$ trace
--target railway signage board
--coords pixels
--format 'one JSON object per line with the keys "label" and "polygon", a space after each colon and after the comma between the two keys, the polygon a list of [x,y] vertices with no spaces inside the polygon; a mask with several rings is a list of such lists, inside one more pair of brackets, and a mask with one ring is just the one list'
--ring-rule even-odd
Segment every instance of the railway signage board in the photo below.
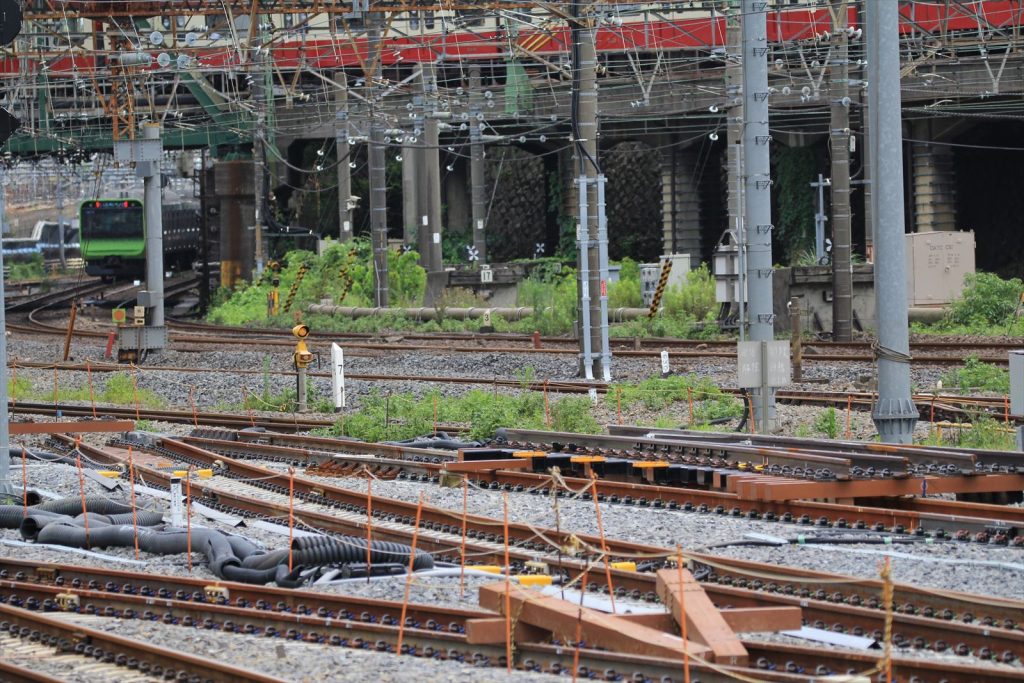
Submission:
{"label": "railway signage board", "polygon": [[332,394],[335,410],[337,411],[345,408],[346,402],[344,365],[344,359],[343,350],[336,343],[332,343],[331,350],[331,366]]}
{"label": "railway signage board", "polygon": [[789,343],[785,341],[776,341],[743,341],[738,343],[737,359],[738,385],[743,388],[779,387],[788,385],[791,381],[791,364]]}

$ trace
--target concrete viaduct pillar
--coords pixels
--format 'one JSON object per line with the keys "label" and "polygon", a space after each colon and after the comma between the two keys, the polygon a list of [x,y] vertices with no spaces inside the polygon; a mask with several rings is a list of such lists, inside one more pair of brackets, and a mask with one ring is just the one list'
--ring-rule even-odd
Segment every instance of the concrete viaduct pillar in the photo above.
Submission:
{"label": "concrete viaduct pillar", "polygon": [[663,253],[689,253],[691,268],[695,268],[700,264],[703,244],[701,226],[700,201],[697,185],[697,156],[696,151],[669,144],[663,147],[660,159],[662,198]]}
{"label": "concrete viaduct pillar", "polygon": [[941,144],[930,144],[939,138],[928,120],[913,123],[911,129],[913,142],[911,163],[914,221],[914,232],[943,231],[957,230],[955,183],[956,179],[952,146]]}

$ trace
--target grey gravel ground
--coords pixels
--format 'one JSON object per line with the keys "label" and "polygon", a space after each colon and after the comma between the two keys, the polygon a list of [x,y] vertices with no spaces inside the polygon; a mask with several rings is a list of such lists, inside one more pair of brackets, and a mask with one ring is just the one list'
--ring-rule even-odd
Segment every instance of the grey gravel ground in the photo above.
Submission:
{"label": "grey gravel ground", "polygon": [[[428,680],[439,683],[453,683],[463,681],[484,682],[547,683],[563,679],[551,675],[513,671],[512,675],[496,667],[475,667],[471,664],[389,655],[343,647],[329,647],[279,639],[271,641],[261,637],[202,630],[139,620],[87,619],[83,622],[76,618],[75,622],[128,637],[151,642],[182,652],[201,653],[206,657],[295,683],[320,683],[326,681],[379,681],[383,683]],[[109,683],[107,678],[94,683]]]}
{"label": "grey gravel ground", "polygon": [[[245,396],[278,395],[295,387],[293,376],[263,374],[263,370],[291,372],[291,357],[286,347],[276,351],[233,349],[206,350],[201,353],[167,350],[149,357],[137,373],[138,388],[155,392],[168,407],[187,408],[193,399],[199,409],[239,410]],[[357,409],[363,397],[375,390],[421,397],[436,390],[444,397],[459,395],[473,388],[508,394],[519,390],[486,384],[495,378],[510,379],[528,374],[538,380],[575,380],[576,366],[572,355],[500,354],[483,351],[479,354],[449,354],[428,352],[388,353],[353,350],[346,354],[346,369],[349,374],[455,376],[480,378],[482,385],[457,385],[397,380],[368,382],[350,379],[347,383],[348,409]],[[832,391],[861,390],[863,379],[873,377],[872,365],[864,363],[805,363],[804,376],[824,380],[822,384],[794,385],[790,388],[822,387]],[[708,358],[673,362],[672,371],[710,379],[724,387],[735,387],[735,363],[728,359]],[[60,343],[35,341],[16,334],[8,342],[12,360],[52,362],[58,358]],[[657,418],[665,423],[682,425],[689,421],[688,406],[680,402],[656,413],[639,406],[623,410],[623,422],[635,424],[653,424]],[[616,358],[615,380],[636,381],[661,372],[656,358]],[[791,433],[800,425],[810,425],[824,410],[819,407],[782,405],[779,410],[783,430]],[[35,392],[52,392],[53,370],[19,368],[16,376],[29,380]],[[90,340],[75,340],[72,357],[78,362],[102,360],[103,346]],[[182,373],[147,369],[149,365],[250,370],[257,374],[203,373]],[[850,434],[855,438],[871,438],[876,432],[867,412],[853,412]],[[919,390],[931,389],[943,371],[936,368],[915,368],[913,382]],[[70,389],[87,388],[86,372],[62,371],[58,376],[59,388]],[[614,409],[601,400],[593,412],[599,423],[612,423],[619,417]],[[327,378],[311,377],[309,381],[317,396],[330,397],[330,383]],[[107,375],[94,372],[93,381],[98,394]],[[922,422],[917,429],[920,438],[929,432]],[[845,432],[845,417],[840,417],[841,433]]]}

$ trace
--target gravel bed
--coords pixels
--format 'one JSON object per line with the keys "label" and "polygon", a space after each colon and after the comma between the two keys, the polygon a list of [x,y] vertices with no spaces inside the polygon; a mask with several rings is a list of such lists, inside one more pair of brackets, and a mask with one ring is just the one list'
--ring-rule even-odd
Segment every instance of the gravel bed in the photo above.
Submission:
{"label": "gravel bed", "polygon": [[500,683],[505,681],[547,683],[566,679],[552,675],[514,671],[510,674],[498,667],[476,667],[468,663],[446,662],[414,657],[404,657],[342,647],[330,647],[280,639],[269,641],[264,637],[225,633],[137,620],[89,620],[86,625],[123,636],[155,643],[164,647],[189,653],[201,653],[206,657],[295,683],[319,683],[323,681],[379,681],[383,683],[428,680],[439,683],[463,681]]}
{"label": "gravel bed", "polygon": [[[953,542],[932,545],[918,544],[890,548],[894,581],[918,586],[1024,600],[1024,552],[1017,549]],[[884,561],[886,547],[877,545],[824,546],[809,544],[781,547],[733,547],[716,550],[716,554],[741,559],[839,574],[878,578],[880,563]],[[987,566],[986,562],[1006,563],[1004,567]]]}
{"label": "gravel bed", "polygon": [[[960,656],[955,654],[950,650],[941,653],[930,650],[894,647],[892,651],[894,657],[909,659],[922,659],[931,662],[955,665],[988,668],[1010,672],[1019,672],[1024,666],[1019,659],[1009,664],[1003,664],[971,656]],[[779,633],[749,633],[742,636],[744,640],[773,644],[806,646],[815,642],[806,639]],[[864,650],[829,644],[828,649],[836,651],[841,651],[865,654]],[[874,656],[880,656],[880,651],[872,648],[865,653]]]}

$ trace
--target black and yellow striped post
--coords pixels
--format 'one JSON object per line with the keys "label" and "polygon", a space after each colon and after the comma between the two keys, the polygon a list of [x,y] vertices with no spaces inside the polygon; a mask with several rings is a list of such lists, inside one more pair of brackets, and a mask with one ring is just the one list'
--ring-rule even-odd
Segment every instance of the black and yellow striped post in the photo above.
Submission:
{"label": "black and yellow striped post", "polygon": [[302,263],[296,273],[295,279],[290,289],[283,311],[286,313],[290,310],[295,296],[302,281],[309,268],[308,264]]}
{"label": "black and yellow striped post", "polygon": [[658,284],[654,293],[648,315],[649,318],[653,318],[657,314],[672,268],[672,259],[667,259],[663,262]]}
{"label": "black and yellow striped post", "polygon": [[350,291],[353,284],[353,279],[349,272],[351,265],[353,266],[357,251],[354,246],[348,253],[345,265],[340,269],[339,278],[345,283],[341,294],[338,299],[337,304],[341,305]]}

